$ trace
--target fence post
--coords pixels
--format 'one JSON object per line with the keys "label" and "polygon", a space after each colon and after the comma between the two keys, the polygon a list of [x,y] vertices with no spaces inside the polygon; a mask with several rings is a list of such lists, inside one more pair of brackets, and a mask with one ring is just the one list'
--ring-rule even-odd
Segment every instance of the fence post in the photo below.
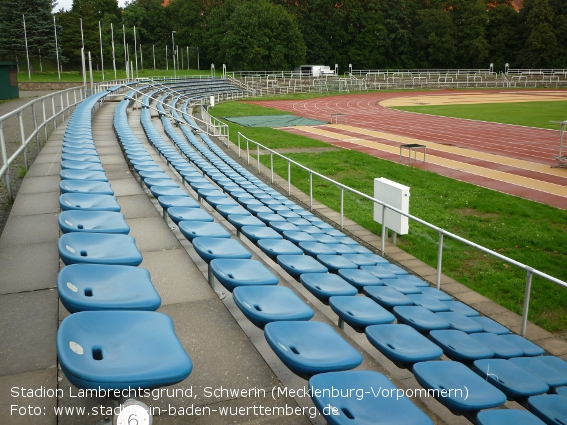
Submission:
{"label": "fence post", "polygon": [[48,136],[47,119],[46,114],[45,101],[42,97],[41,103],[42,101],[42,107],[43,123],[44,127],[45,139],[47,142]]}
{"label": "fence post", "polygon": [[341,187],[340,207],[340,226],[341,230],[343,229],[344,221],[344,187]]}
{"label": "fence post", "polygon": [[26,172],[28,169],[28,161],[27,150],[25,132],[23,120],[22,112],[21,110],[18,114],[19,121],[22,146],[24,147],[23,151],[24,161],[24,165]]}
{"label": "fence post", "polygon": [[291,195],[291,164],[288,158],[288,195]]}
{"label": "fence post", "polygon": [[[3,126],[3,121],[0,121],[0,147],[2,158],[2,164],[7,166],[8,160],[5,140]],[[5,176],[5,180],[8,198],[10,202],[13,202],[13,194],[11,186],[10,171],[8,166],[4,175]]]}
{"label": "fence post", "polygon": [[51,95],[52,112],[52,116],[54,124],[54,128],[56,129],[57,128],[57,124],[56,113],[55,108],[54,95]]}
{"label": "fence post", "polygon": [[249,139],[246,139],[246,143],[247,157],[247,161],[248,165],[250,164],[250,160],[249,143]]}
{"label": "fence post", "polygon": [[260,151],[258,143],[257,145],[257,164],[258,172],[260,172]]}
{"label": "fence post", "polygon": [[39,155],[40,149],[40,144],[38,130],[37,118],[35,106],[35,103],[33,103],[32,106],[32,110],[34,125],[34,131],[36,134],[37,154],[38,155]]}
{"label": "fence post", "polygon": [[526,277],[526,284],[523,309],[522,318],[521,330],[520,334],[523,338],[525,336],[527,329],[528,316],[531,291],[531,287],[533,274],[531,269],[528,269]]}
{"label": "fence post", "polygon": [[240,159],[241,156],[241,149],[240,140],[241,134],[239,131],[238,136],[238,155]]}
{"label": "fence post", "polygon": [[437,289],[440,289],[441,283],[442,258],[443,250],[443,241],[444,235],[442,231],[439,231],[438,255],[437,264],[437,268],[436,285]]}
{"label": "fence post", "polygon": [[313,195],[312,176],[312,172],[310,171],[309,175],[310,181],[309,186],[310,184],[310,211],[314,210],[313,209]]}
{"label": "fence post", "polygon": [[381,241],[381,254],[383,258],[385,255],[385,242],[387,237],[386,216],[386,206],[382,204],[382,220]]}
{"label": "fence post", "polygon": [[274,153],[270,152],[270,158],[271,176],[271,182],[273,185],[274,181],[274,171],[273,158],[273,154]]}

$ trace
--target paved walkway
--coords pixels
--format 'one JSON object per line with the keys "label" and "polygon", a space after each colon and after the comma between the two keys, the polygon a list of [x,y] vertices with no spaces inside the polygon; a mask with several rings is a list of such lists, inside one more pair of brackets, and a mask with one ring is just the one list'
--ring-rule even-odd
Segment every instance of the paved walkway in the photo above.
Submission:
{"label": "paved walkway", "polygon": [[[163,300],[160,310],[172,318],[180,340],[194,362],[194,370],[188,378],[173,388],[191,390],[198,398],[161,397],[144,401],[165,410],[153,419],[155,424],[203,424],[254,423],[279,424],[324,423],[320,417],[310,418],[314,406],[309,397],[284,395],[271,399],[271,388],[304,389],[306,381],[290,373],[268,346],[261,331],[252,325],[234,304],[230,295],[220,300],[205,280],[206,266],[173,224],[162,221],[160,207],[138,184],[125,162],[112,129],[112,116],[115,104],[110,102],[96,110],[93,122],[95,143],[115,194],[144,258],[142,265],[150,271],[155,286]],[[0,412],[3,424],[95,424],[101,414],[81,415],[76,413],[57,417],[52,413],[55,407],[85,407],[91,414],[97,406],[110,407],[109,400],[70,396],[77,393],[58,368],[55,341],[58,323],[68,314],[57,299],[56,280],[61,265],[57,251],[59,232],[57,223],[59,190],[60,152],[64,128],[59,127],[52,135],[25,178],[0,241]],[[359,369],[375,370],[387,374],[399,388],[420,388],[411,372],[397,367],[370,345],[365,336],[347,328],[344,332],[336,328],[365,358]],[[444,290],[517,332],[520,324],[519,317],[445,276],[441,282]],[[247,240],[244,244],[280,278],[280,284],[293,289],[317,311],[314,319],[333,324],[337,316]],[[469,424],[465,417],[454,415],[434,399],[413,399],[438,424]],[[434,279],[435,270],[388,243],[386,253],[390,258],[428,280]],[[531,323],[528,328],[528,336],[554,355],[567,356],[567,344]],[[304,414],[280,417],[255,415],[252,406],[277,406],[303,410]],[[346,219],[344,228],[369,246],[380,246],[380,238]],[[63,397],[13,397],[14,387],[38,390],[63,389]],[[41,414],[37,417],[9,413],[11,405],[39,407]],[[209,414],[188,418],[171,412],[198,407],[209,408]],[[338,214],[323,205],[315,203],[314,211],[332,222],[338,222]],[[140,139],[145,140],[139,121],[139,110],[129,112],[130,124]],[[174,178],[178,178],[149,146],[145,144],[161,167]],[[220,415],[219,408],[242,408],[238,415],[227,417]],[[212,210],[214,217],[234,234],[234,228]],[[307,196],[292,187],[292,195],[305,202]],[[230,394],[229,390],[251,390],[250,396]],[[275,184],[287,188],[286,182],[276,176]],[[207,387],[217,392],[210,397],[205,396]],[[507,402],[508,407],[521,408],[516,402]]]}

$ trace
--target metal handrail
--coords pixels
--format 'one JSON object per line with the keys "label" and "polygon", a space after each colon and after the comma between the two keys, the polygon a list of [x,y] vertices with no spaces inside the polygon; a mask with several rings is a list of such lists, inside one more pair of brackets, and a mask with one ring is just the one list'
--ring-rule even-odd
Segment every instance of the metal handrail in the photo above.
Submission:
{"label": "metal handrail", "polygon": [[[288,194],[291,194],[291,163],[309,173],[309,197],[310,211],[313,207],[313,176],[318,177],[340,188],[340,227],[343,228],[344,220],[344,192],[348,191],[383,207],[382,212],[382,223],[385,223],[385,215],[387,210],[393,211],[427,227],[437,232],[439,236],[437,262],[436,286],[440,290],[441,282],[443,247],[444,236],[448,237],[508,263],[526,272],[526,283],[520,335],[525,336],[527,327],[532,278],[535,275],[554,283],[567,288],[567,283],[543,272],[471,241],[394,207],[359,191],[334,180],[311,169],[245,136],[238,132],[238,155],[241,156],[241,138],[246,141],[247,161],[250,165],[250,143],[256,144],[257,164],[258,171],[261,172],[260,161],[260,148],[270,153],[270,161],[271,181],[274,182],[273,155],[287,161],[288,177]],[[385,256],[386,226],[382,225],[381,244],[381,255]]]}
{"label": "metal handrail", "polygon": [[[27,152],[27,148],[35,137],[37,143],[38,151],[40,147],[39,134],[42,129],[45,133],[45,141],[49,136],[48,125],[53,122],[53,130],[57,128],[57,120],[62,116],[61,123],[65,118],[65,113],[84,99],[85,86],[79,86],[43,96],[37,99],[33,100],[18,108],[0,117],[0,147],[2,162],[0,169],[0,178],[4,176],[9,201],[13,202],[14,196],[11,184],[10,172],[9,167],[23,152],[25,170],[27,171],[29,167]],[[18,117],[20,132],[20,146],[9,158],[7,153],[4,126],[5,121],[16,116]],[[23,118],[23,113],[31,107],[34,125],[33,131],[26,137],[26,130]],[[38,114],[35,107],[40,103],[41,107],[43,121],[38,124]],[[51,101],[52,115],[49,117],[46,116],[46,101]],[[60,110],[56,112],[55,100],[56,96],[60,98]],[[73,97],[72,102],[70,96],[71,92]]]}

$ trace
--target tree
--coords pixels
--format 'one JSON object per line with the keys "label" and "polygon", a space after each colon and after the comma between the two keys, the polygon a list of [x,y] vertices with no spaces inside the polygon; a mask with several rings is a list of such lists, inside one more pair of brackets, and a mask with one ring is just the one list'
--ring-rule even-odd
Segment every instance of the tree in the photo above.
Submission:
{"label": "tree", "polygon": [[486,31],[486,35],[489,46],[489,59],[494,65],[495,70],[504,70],[506,62],[513,68],[518,67],[518,58],[520,46],[516,34],[517,28],[520,23],[519,16],[510,3],[510,0],[501,0],[496,2],[491,2],[488,11],[488,23]]}
{"label": "tree", "polygon": [[521,53],[522,63],[523,67],[538,68],[546,68],[553,67],[558,53],[558,49],[557,38],[553,29],[554,13],[550,5],[548,0],[527,0],[525,6],[525,10],[523,14],[527,31],[527,37]]}
{"label": "tree", "polygon": [[243,2],[228,1],[212,11],[209,22],[209,31],[207,35],[209,53],[214,61],[226,64],[230,69],[247,70],[269,70],[288,69],[298,66],[304,61],[306,48],[300,31],[295,21],[281,5],[275,5],[266,0]]}
{"label": "tree", "polygon": [[449,8],[456,30],[455,34],[458,48],[456,53],[457,61],[457,66],[461,68],[488,68],[488,44],[485,34],[488,20],[486,4],[484,0],[454,0],[449,3]]}
{"label": "tree", "polygon": [[53,20],[51,13],[52,4],[51,0],[5,0],[0,2],[0,45],[0,55],[3,59],[12,60],[25,58],[26,52],[23,19],[25,17],[29,57],[38,57],[40,53],[43,58],[56,59]]}
{"label": "tree", "polygon": [[423,9],[417,12],[415,30],[413,35],[414,45],[415,59],[420,68],[453,68],[456,64],[456,56],[457,50],[455,28],[451,15],[439,7],[428,9]]}

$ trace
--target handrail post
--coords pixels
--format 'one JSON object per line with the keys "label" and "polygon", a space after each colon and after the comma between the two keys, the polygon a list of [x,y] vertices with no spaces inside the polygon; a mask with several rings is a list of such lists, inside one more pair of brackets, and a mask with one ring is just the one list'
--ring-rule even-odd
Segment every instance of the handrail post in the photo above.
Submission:
{"label": "handrail post", "polygon": [[238,136],[238,155],[240,159],[241,156],[241,144],[240,140],[241,134],[239,131]]}
{"label": "handrail post", "polygon": [[[0,121],[0,147],[2,159],[2,165],[8,165],[8,160],[5,141],[3,125],[3,121]],[[13,194],[11,185],[10,172],[9,166],[7,166],[6,170],[4,175],[8,198],[10,202],[13,202]]]}
{"label": "handrail post", "polygon": [[257,145],[257,164],[258,172],[260,172],[260,151],[258,143]]}
{"label": "handrail post", "polygon": [[437,268],[436,285],[437,289],[440,289],[441,283],[442,264],[443,244],[444,235],[442,231],[439,231],[438,255],[437,262]]}
{"label": "handrail post", "polygon": [[52,112],[52,118],[54,123],[54,127],[56,130],[57,126],[56,111],[55,106],[54,95],[51,96]]}
{"label": "handrail post", "polygon": [[526,277],[526,284],[524,300],[521,329],[520,335],[523,337],[525,336],[527,329],[528,316],[531,291],[532,278],[533,276],[532,270],[527,270]]}
{"label": "handrail post", "polygon": [[28,163],[27,150],[25,132],[23,121],[22,111],[18,112],[18,116],[20,128],[21,140],[23,148],[24,147],[23,151],[24,161],[24,165],[26,172],[28,169]]}
{"label": "handrail post", "polygon": [[309,177],[310,183],[309,181],[310,189],[310,211],[314,210],[313,209],[313,187],[312,183],[313,179],[313,175],[311,171],[310,170]]}
{"label": "handrail post", "polygon": [[271,176],[271,182],[273,185],[274,181],[274,170],[273,157],[273,153],[270,153],[270,158]]}
{"label": "handrail post", "polygon": [[340,227],[342,231],[344,224],[344,187],[341,187],[340,207]]}
{"label": "handrail post", "polygon": [[386,217],[386,206],[382,204],[382,220],[381,241],[381,254],[383,258],[385,255],[385,244],[387,236]]}
{"label": "handrail post", "polygon": [[247,158],[247,162],[249,166],[250,163],[250,159],[249,144],[249,140],[247,137],[246,142]]}
{"label": "handrail post", "polygon": [[47,141],[48,137],[47,121],[45,103],[45,99],[43,98],[41,99],[42,105],[42,109],[43,121],[45,137],[45,141]]}
{"label": "handrail post", "polygon": [[32,112],[34,124],[34,131],[36,135],[37,153],[37,155],[39,155],[40,149],[40,145],[38,129],[37,118],[35,106],[35,103],[32,103]]}
{"label": "handrail post", "polygon": [[289,159],[288,160],[288,195],[291,195],[291,163]]}

